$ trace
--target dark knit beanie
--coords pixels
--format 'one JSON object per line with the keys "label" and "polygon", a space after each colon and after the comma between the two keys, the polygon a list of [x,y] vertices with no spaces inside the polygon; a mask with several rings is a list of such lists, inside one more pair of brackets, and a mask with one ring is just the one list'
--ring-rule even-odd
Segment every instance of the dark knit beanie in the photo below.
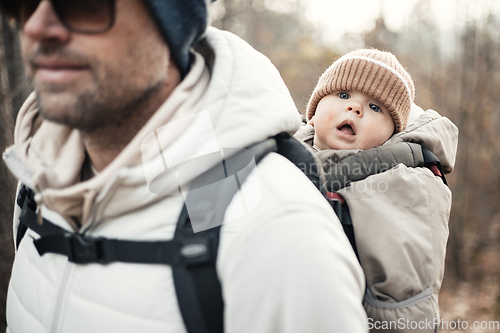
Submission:
{"label": "dark knit beanie", "polygon": [[170,50],[172,57],[178,68],[183,79],[186,76],[190,68],[190,49],[202,36],[207,28],[208,14],[208,4],[216,0],[146,0],[150,10]]}
{"label": "dark knit beanie", "polygon": [[379,100],[389,111],[394,121],[395,127],[395,132],[400,132],[406,128],[411,108],[415,94],[413,81],[408,73],[393,54],[373,49],[360,49],[343,56],[332,64],[321,76],[307,106],[307,116],[309,120],[314,116],[318,104],[323,97],[341,90],[353,90],[365,93]]}

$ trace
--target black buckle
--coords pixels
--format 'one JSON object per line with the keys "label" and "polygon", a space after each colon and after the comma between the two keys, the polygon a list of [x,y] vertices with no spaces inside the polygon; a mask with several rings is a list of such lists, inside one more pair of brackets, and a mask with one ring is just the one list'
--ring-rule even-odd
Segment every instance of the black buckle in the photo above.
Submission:
{"label": "black buckle", "polygon": [[84,236],[80,234],[72,234],[68,233],[64,235],[64,241],[66,249],[66,253],[69,261],[75,263],[79,264],[94,263],[99,263],[103,264],[107,262],[103,256],[102,245],[102,239],[98,238],[89,238]]}
{"label": "black buckle", "polygon": [[17,199],[16,201],[17,205],[23,209],[24,209],[24,205],[33,211],[36,211],[37,207],[36,203],[34,199],[34,192],[23,184],[22,185],[18,193]]}

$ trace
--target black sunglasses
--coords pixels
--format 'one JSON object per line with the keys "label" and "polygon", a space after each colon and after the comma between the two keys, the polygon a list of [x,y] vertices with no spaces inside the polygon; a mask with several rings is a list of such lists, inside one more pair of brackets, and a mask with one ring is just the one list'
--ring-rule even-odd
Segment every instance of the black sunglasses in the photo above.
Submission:
{"label": "black sunglasses", "polygon": [[102,33],[112,28],[115,21],[115,0],[0,0],[0,9],[8,19],[12,19],[21,29],[36,10],[41,1],[49,1],[51,4],[56,15],[63,25],[68,29],[75,32],[90,34]]}

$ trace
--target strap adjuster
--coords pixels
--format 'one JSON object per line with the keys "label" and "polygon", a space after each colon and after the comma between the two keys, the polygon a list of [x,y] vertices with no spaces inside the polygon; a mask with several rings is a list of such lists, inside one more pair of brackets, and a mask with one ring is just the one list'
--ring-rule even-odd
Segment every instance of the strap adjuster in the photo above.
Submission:
{"label": "strap adjuster", "polygon": [[108,263],[103,256],[103,250],[102,252],[103,244],[102,239],[98,238],[88,238],[80,234],[66,233],[64,236],[64,245],[66,249],[66,253],[69,261],[75,263],[80,264],[84,264],[93,262],[97,262],[103,264]]}

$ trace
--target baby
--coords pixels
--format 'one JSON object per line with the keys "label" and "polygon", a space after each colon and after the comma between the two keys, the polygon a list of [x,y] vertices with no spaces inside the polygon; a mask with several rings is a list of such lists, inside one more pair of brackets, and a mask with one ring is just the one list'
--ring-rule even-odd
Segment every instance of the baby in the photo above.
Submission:
{"label": "baby", "polygon": [[[415,93],[412,79],[393,54],[373,49],[362,49],[344,55],[332,64],[321,76],[307,106],[307,123],[295,134],[295,138],[313,147],[325,173],[328,196],[343,204],[338,214],[365,273],[367,288],[363,304],[367,312],[369,328],[375,333],[376,323],[399,323],[401,319],[412,321],[433,320],[439,318],[438,295],[443,276],[449,217],[451,206],[451,193],[440,173],[449,173],[453,170],[458,139],[458,131],[451,121],[432,110],[425,111],[408,126],[410,111],[418,108],[413,104]],[[407,332],[406,327],[385,327],[384,332]],[[433,161],[442,169],[431,168],[428,157],[431,150],[436,155]],[[355,240],[350,237],[349,230],[353,231]],[[424,332],[435,332],[433,327]]]}
{"label": "baby", "polygon": [[392,135],[401,131],[406,128],[415,93],[412,79],[393,54],[372,49],[364,49],[347,54],[335,62],[320,78],[307,107],[307,118],[315,130],[314,141],[314,146],[317,150],[334,149],[359,149],[364,150],[381,145],[389,139]]}

